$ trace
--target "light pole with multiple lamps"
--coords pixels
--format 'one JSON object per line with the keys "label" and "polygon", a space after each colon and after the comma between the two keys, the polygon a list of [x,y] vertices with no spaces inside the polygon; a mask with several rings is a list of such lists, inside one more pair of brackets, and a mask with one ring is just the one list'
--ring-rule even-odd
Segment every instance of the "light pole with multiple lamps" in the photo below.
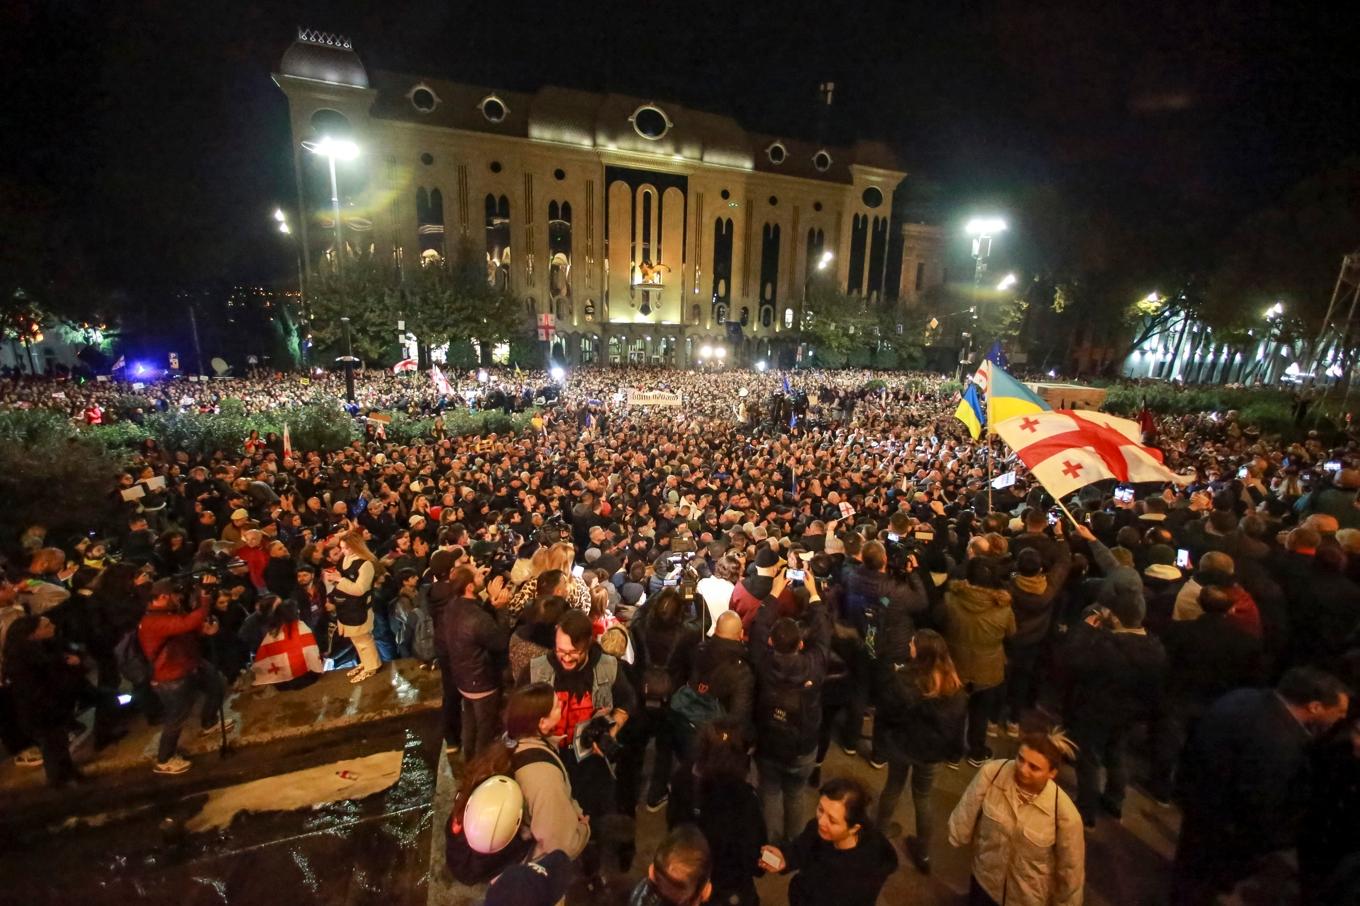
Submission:
{"label": "light pole with multiple lamps", "polygon": [[332,209],[336,239],[336,272],[341,273],[344,244],[341,217],[341,211],[336,170],[336,160],[352,161],[360,155],[358,145],[351,140],[324,136],[316,141],[303,141],[302,146],[307,150],[326,158],[328,162]]}

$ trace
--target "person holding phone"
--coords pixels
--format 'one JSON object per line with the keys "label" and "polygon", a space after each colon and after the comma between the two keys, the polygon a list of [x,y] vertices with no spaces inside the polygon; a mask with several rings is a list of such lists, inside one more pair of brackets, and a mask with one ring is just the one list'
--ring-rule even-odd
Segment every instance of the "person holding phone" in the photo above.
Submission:
{"label": "person holding phone", "polygon": [[835,778],[820,787],[816,814],[797,837],[782,848],[770,845],[763,848],[759,866],[765,872],[796,873],[789,888],[789,906],[874,906],[887,879],[898,867],[898,858],[890,842],[871,822],[869,816],[870,795],[859,782],[851,778]]}

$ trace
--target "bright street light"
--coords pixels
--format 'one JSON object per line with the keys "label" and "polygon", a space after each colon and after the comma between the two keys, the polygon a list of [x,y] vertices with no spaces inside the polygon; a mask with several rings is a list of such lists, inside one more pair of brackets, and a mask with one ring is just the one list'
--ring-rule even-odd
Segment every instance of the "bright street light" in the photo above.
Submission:
{"label": "bright street light", "polygon": [[699,353],[700,358],[706,359],[711,357],[714,352],[713,347],[709,345],[705,345],[700,348]]}
{"label": "bright street light", "polygon": [[1267,309],[1264,316],[1268,321],[1280,316],[1283,312],[1283,303],[1277,301],[1274,305]]}
{"label": "bright street light", "polygon": [[725,358],[727,351],[725,347],[718,346],[714,351],[715,356],[720,359]]}
{"label": "bright street light", "polygon": [[341,214],[335,165],[336,159],[348,161],[354,160],[359,154],[359,146],[349,139],[339,139],[324,135],[317,142],[305,141],[301,144],[306,150],[325,157],[328,163],[333,214],[335,221],[336,245],[336,265],[337,273],[341,270],[344,244],[341,221]]}
{"label": "bright street light", "polygon": [[1017,282],[1017,276],[1013,273],[1007,273],[997,285],[997,290],[1004,291],[1009,289],[1015,286]]}
{"label": "bright street light", "polygon": [[553,382],[562,383],[565,376],[565,370],[559,366],[553,366],[549,372]]}
{"label": "bright street light", "polygon": [[969,220],[965,228],[967,233],[971,236],[989,236],[1007,230],[1007,225],[1003,218],[995,217],[977,217]]}
{"label": "bright street light", "polygon": [[825,270],[831,263],[834,258],[834,254],[828,250],[824,250],[821,255],[817,265],[817,270]]}
{"label": "bright street light", "polygon": [[286,222],[279,222],[278,225],[278,231],[284,235],[288,235],[291,233],[291,229]]}
{"label": "bright street light", "polygon": [[281,223],[285,222],[286,218],[284,213],[281,208],[276,208],[273,213],[273,218],[277,221]]}
{"label": "bright street light", "polygon": [[766,371],[768,366],[764,360],[762,360],[757,362],[755,366],[757,371],[762,373]]}

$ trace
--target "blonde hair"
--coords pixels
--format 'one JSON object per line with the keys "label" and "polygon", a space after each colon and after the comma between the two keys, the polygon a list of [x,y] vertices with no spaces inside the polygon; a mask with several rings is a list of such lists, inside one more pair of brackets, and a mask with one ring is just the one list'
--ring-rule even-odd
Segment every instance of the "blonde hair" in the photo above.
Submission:
{"label": "blonde hair", "polygon": [[366,560],[372,564],[374,571],[374,579],[375,583],[385,575],[386,570],[382,563],[375,556],[368,547],[361,533],[357,531],[350,531],[340,536],[339,541],[348,551],[358,558]]}
{"label": "blonde hair", "polygon": [[575,551],[573,544],[566,542],[559,542],[552,545],[548,550],[548,568],[561,570],[569,575],[574,562]]}
{"label": "blonde hair", "polygon": [[61,549],[53,547],[45,547],[34,552],[30,561],[30,572],[38,576],[56,572],[62,569],[66,561],[66,555]]}

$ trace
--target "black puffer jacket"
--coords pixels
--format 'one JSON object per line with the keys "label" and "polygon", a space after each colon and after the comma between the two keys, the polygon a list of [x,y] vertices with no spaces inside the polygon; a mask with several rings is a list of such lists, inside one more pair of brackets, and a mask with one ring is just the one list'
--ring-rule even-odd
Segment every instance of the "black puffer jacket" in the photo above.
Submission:
{"label": "black puffer jacket", "polygon": [[755,713],[758,756],[785,764],[816,750],[822,710],[822,688],[825,682],[830,651],[831,620],[824,604],[814,603],[807,609],[803,648],[789,653],[777,653],[768,645],[770,633],[779,615],[776,598],[766,597],[753,623],[751,635],[751,652],[758,680]]}
{"label": "black puffer jacket", "polygon": [[1071,551],[1066,543],[1052,543],[1050,552],[1055,561],[1038,576],[1026,577],[1017,574],[1012,576],[1007,585],[1011,598],[1016,621],[1016,633],[1008,642],[1013,646],[1025,647],[1039,644],[1048,636],[1057,597],[1065,586],[1071,563]]}
{"label": "black puffer jacket", "polygon": [[899,661],[880,661],[877,685],[879,692],[875,719],[882,724],[881,747],[875,753],[892,760],[930,763],[957,760],[961,754],[968,694],[961,689],[953,695],[926,697],[921,689],[911,663]]}
{"label": "black puffer jacket", "polygon": [[1167,655],[1160,641],[1154,636],[1137,632],[1117,632],[1106,629],[1096,629],[1081,621],[1072,627],[1058,660],[1062,667],[1065,705],[1062,713],[1070,724],[1091,723],[1107,726],[1116,726],[1148,718],[1157,713],[1162,697],[1167,671]]}
{"label": "black puffer jacket", "polygon": [[507,631],[497,623],[488,605],[476,599],[456,598],[444,606],[440,623],[440,630],[452,677],[458,689],[466,693],[488,692],[500,688],[500,677],[506,661],[509,638]]}
{"label": "black puffer jacket", "polygon": [[740,722],[748,734],[752,727],[752,722],[755,688],[755,676],[745,644],[737,640],[721,638],[715,636],[704,641],[695,654],[691,683],[697,687],[702,686],[722,704],[727,716]]}

